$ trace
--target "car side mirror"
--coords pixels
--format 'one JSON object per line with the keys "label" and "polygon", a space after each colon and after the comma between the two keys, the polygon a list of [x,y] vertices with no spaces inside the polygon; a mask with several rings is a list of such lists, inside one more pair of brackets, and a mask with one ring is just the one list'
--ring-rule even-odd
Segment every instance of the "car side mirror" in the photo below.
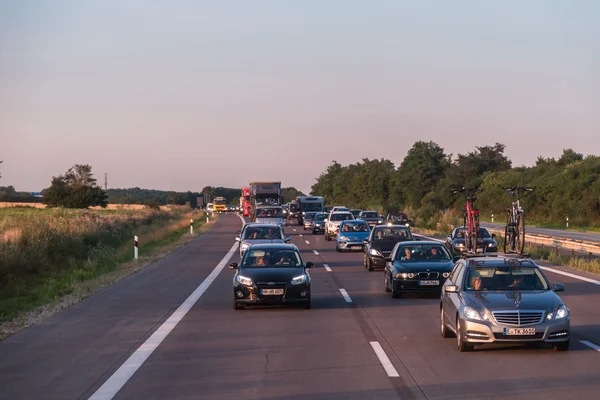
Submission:
{"label": "car side mirror", "polygon": [[238,242],[242,241],[241,240],[241,239],[239,236],[234,239]]}
{"label": "car side mirror", "polygon": [[364,242],[366,244],[370,243],[369,242],[369,239],[364,239],[363,243]]}
{"label": "car side mirror", "polygon": [[563,284],[557,283],[553,285],[553,290],[556,292],[560,292],[564,291],[565,288]]}
{"label": "car side mirror", "polygon": [[290,236],[286,236],[284,241],[286,242],[284,243],[287,243],[291,241],[291,237]]}
{"label": "car side mirror", "polygon": [[310,268],[314,267],[314,263],[309,261],[310,262],[306,262],[305,267],[306,268]]}
{"label": "car side mirror", "polygon": [[229,264],[229,268],[232,269],[238,269],[238,263],[234,263],[236,262]]}
{"label": "car side mirror", "polygon": [[457,286],[452,284],[451,285],[447,285],[443,287],[445,291],[445,292],[450,293],[456,293],[457,291]]}
{"label": "car side mirror", "polygon": [[496,238],[497,236],[494,232],[491,236],[492,239]]}

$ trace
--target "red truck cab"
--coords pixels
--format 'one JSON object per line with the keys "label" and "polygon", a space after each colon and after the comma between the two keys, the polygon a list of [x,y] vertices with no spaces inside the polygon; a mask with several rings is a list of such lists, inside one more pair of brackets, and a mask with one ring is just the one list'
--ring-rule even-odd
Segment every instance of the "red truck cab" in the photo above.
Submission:
{"label": "red truck cab", "polygon": [[241,207],[243,214],[243,216],[250,216],[251,214],[250,188],[248,187],[242,187]]}

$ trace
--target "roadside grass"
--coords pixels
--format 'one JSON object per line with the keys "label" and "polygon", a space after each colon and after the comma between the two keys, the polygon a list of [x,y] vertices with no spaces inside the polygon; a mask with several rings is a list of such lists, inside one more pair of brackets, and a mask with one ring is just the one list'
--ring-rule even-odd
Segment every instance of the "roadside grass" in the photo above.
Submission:
{"label": "roadside grass", "polygon": [[[555,265],[567,267],[582,271],[600,274],[600,259],[596,257],[583,256],[563,255],[557,254],[555,249],[531,243],[525,246],[524,253],[529,255],[532,259],[537,260],[545,261]],[[443,240],[449,233],[418,227],[412,228],[414,233],[436,238]],[[494,239],[497,241],[499,250],[504,248],[504,238],[499,235]],[[500,251],[498,254],[502,254]]]}
{"label": "roadside grass", "polygon": [[[0,325],[21,318],[28,313],[57,301],[62,297],[76,294],[77,302],[99,288],[90,283],[97,281],[104,285],[109,281],[113,282],[136,271],[146,262],[159,254],[164,255],[164,250],[183,245],[205,231],[206,221],[201,211],[192,211],[188,208],[174,208],[170,210],[157,211],[145,210],[123,211],[111,210],[91,211],[87,210],[17,209],[0,209]],[[133,260],[133,234],[140,237],[139,260]],[[194,235],[189,234],[190,217],[194,219]],[[208,225],[212,225],[216,221],[214,217]],[[6,329],[0,329],[1,337]]]}
{"label": "roadside grass", "polygon": [[[559,230],[579,232],[588,233],[600,233],[600,227],[596,226],[584,225],[569,223],[569,228],[566,228],[566,221],[562,224],[557,224],[539,223],[536,221],[528,221],[526,216],[526,225],[529,227],[540,228],[555,229]],[[501,224],[506,224],[505,215],[504,215],[494,217],[494,223]],[[485,222],[491,223],[491,217],[485,216],[480,215],[480,221]]]}

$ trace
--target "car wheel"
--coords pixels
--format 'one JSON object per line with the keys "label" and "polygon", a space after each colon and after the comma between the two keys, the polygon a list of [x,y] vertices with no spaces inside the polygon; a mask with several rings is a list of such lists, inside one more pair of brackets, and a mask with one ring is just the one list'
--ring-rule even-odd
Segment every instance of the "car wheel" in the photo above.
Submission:
{"label": "car wheel", "polygon": [[388,278],[387,274],[385,274],[384,284],[384,288],[385,292],[391,292],[390,286],[390,282]]}
{"label": "car wheel", "polygon": [[311,309],[311,299],[309,298],[308,302],[304,305],[304,309]]}
{"label": "car wheel", "polygon": [[312,231],[313,236],[314,235],[316,234],[316,233],[314,229]]}
{"label": "car wheel", "polygon": [[368,271],[374,271],[374,267],[371,260],[368,257],[367,260],[367,267]]}
{"label": "car wheel", "polygon": [[244,308],[243,306],[238,303],[235,299],[234,297],[233,304],[233,309],[236,310],[240,310]]}
{"label": "car wheel", "polygon": [[556,343],[552,345],[552,349],[555,351],[568,351],[569,349],[570,341],[565,341],[567,342]]}
{"label": "car wheel", "polygon": [[456,329],[457,333],[456,332],[457,342],[457,347],[460,353],[461,352],[467,352],[473,350],[474,345],[469,345],[464,341],[460,322],[460,318],[457,317],[456,325]]}
{"label": "car wheel", "polygon": [[446,324],[443,307],[440,307],[440,320],[441,336],[444,338],[449,338],[453,337],[453,332],[449,330]]}

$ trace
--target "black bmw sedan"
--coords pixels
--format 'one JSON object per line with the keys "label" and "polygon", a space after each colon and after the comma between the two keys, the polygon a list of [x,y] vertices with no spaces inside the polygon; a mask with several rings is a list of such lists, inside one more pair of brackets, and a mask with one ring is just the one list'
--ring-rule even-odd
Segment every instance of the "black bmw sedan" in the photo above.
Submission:
{"label": "black bmw sedan", "polygon": [[377,225],[373,227],[369,236],[365,241],[364,252],[364,265],[369,271],[373,271],[375,267],[385,267],[387,261],[389,261],[392,251],[398,242],[409,241],[415,240],[409,228],[399,225]]}
{"label": "black bmw sedan", "polygon": [[233,281],[233,308],[237,310],[242,308],[246,305],[277,305],[296,304],[308,309],[311,307],[310,276],[307,269],[313,267],[313,262],[304,262],[297,247],[292,244],[258,244],[252,246],[245,252],[240,264],[233,263],[228,266],[236,271]]}
{"label": "black bmw sedan", "polygon": [[385,268],[384,286],[385,292],[392,292],[392,297],[397,298],[408,292],[434,292],[439,294],[443,285],[450,274],[454,265],[454,260],[443,244],[433,241],[415,241],[413,242],[401,242],[396,245],[391,256],[391,262],[388,262]]}

